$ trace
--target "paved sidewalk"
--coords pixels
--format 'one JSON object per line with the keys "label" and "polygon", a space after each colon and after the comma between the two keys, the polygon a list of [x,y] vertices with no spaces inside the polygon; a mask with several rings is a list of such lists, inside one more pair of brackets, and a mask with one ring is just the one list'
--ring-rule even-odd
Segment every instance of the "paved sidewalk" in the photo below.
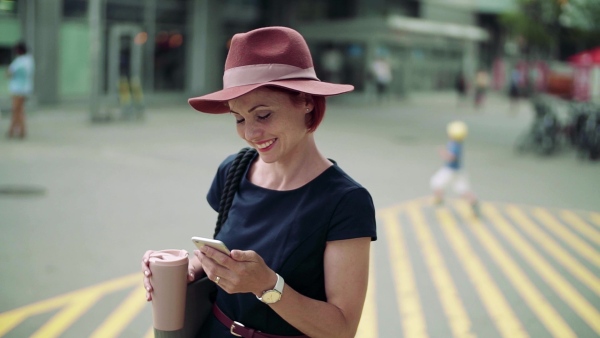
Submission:
{"label": "paved sidewalk", "polygon": [[[29,194],[0,194],[0,269],[0,312],[138,271],[139,260],[145,249],[176,248],[193,249],[190,236],[212,233],[217,214],[206,204],[205,196],[218,164],[228,155],[246,145],[236,136],[233,117],[198,114],[183,103],[148,109],[144,120],[91,124],[85,107],[67,106],[40,109],[29,114],[29,137],[24,141],[0,138],[0,189],[14,187],[36,188]],[[413,95],[405,100],[380,105],[348,104],[332,101],[316,137],[325,155],[337,161],[340,166],[371,191],[377,210],[429,195],[428,180],[441,163],[436,149],[446,142],[445,125],[455,119],[462,119],[471,127],[466,146],[466,163],[475,191],[486,201],[578,210],[600,211],[600,162],[579,161],[568,149],[547,159],[530,154],[519,155],[514,152],[516,137],[527,129],[533,115],[527,102],[522,102],[518,112],[511,114],[509,103],[503,96],[490,95],[482,110],[477,111],[469,104],[459,106],[453,93]],[[5,132],[9,120],[0,120],[0,132]]]}

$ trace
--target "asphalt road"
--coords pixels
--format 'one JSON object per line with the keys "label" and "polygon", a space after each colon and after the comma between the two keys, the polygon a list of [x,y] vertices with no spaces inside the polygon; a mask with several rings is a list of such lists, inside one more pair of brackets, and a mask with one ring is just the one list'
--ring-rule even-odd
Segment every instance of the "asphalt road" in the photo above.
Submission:
{"label": "asphalt road", "polygon": [[[342,168],[372,192],[377,211],[379,240],[373,244],[372,280],[359,337],[464,337],[566,336],[595,337],[600,335],[600,162],[580,161],[568,147],[551,157],[515,153],[514,144],[519,135],[527,129],[532,117],[531,107],[524,101],[515,113],[504,98],[493,94],[479,112],[468,104],[458,105],[452,93],[414,95],[405,100],[378,104],[332,102],[315,138],[326,156],[337,161]],[[184,104],[149,107],[142,121],[117,121],[92,125],[84,108],[69,106],[41,109],[29,114],[30,137],[23,141],[0,138],[0,337],[147,337],[152,324],[150,306],[144,302],[138,263],[145,249],[179,248],[193,251],[190,236],[211,236],[217,214],[206,204],[205,195],[219,162],[246,144],[237,138],[232,117],[197,114]],[[462,118],[471,128],[466,144],[466,162],[473,188],[482,200],[482,219],[473,219],[460,201],[450,195],[445,206],[433,207],[429,200],[428,180],[441,164],[436,149],[445,143],[445,124]],[[9,120],[0,118],[0,128],[6,129]]]}

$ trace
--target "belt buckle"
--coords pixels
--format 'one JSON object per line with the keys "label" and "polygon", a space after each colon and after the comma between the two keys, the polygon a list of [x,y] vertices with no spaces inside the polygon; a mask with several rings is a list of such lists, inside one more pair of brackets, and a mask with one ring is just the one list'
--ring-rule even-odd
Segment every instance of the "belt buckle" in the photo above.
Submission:
{"label": "belt buckle", "polygon": [[244,325],[236,321],[234,321],[230,328],[230,333],[234,336],[238,337],[242,337],[242,335],[238,334],[234,331],[236,327],[236,326],[241,327],[245,327]]}

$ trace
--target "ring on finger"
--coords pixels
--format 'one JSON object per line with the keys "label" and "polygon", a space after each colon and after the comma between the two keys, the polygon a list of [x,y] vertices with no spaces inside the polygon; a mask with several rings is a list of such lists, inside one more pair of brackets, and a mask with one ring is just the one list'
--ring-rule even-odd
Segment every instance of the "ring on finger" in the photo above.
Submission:
{"label": "ring on finger", "polygon": [[219,284],[221,278],[218,276],[217,276],[215,280],[215,284]]}

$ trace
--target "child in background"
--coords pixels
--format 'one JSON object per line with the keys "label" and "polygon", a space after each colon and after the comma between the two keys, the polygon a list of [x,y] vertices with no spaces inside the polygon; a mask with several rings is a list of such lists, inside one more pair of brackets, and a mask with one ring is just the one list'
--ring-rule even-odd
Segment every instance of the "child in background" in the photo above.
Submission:
{"label": "child in background", "polygon": [[446,148],[440,148],[440,154],[446,164],[436,172],[432,177],[430,183],[434,196],[434,204],[438,205],[443,203],[444,194],[447,187],[452,184],[454,191],[462,197],[467,199],[471,205],[475,216],[479,216],[479,209],[477,197],[471,190],[467,175],[463,168],[463,142],[467,135],[468,129],[465,123],[461,121],[455,121],[448,124],[447,129],[449,140]]}

